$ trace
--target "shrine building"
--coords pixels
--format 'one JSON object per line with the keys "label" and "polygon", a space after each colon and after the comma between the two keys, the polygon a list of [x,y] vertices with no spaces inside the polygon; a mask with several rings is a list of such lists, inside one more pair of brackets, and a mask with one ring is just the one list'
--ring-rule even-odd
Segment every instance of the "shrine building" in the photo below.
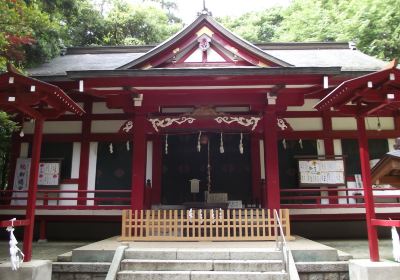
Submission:
{"label": "shrine building", "polygon": [[[366,206],[361,177],[359,130],[364,129],[371,164],[393,149],[395,138],[400,136],[400,110],[388,106],[387,98],[397,103],[399,99],[400,75],[395,63],[388,67],[388,63],[362,53],[353,43],[330,42],[253,44],[242,39],[223,27],[205,12],[174,36],[156,46],[70,47],[60,56],[38,67],[28,70],[28,81],[19,82],[18,73],[9,71],[0,83],[0,88],[14,88],[7,100],[0,99],[1,108],[11,113],[18,107],[18,119],[22,127],[13,137],[9,188],[3,196],[0,212],[2,219],[17,215],[25,216],[28,188],[30,159],[35,151],[33,142],[38,133],[42,133],[35,216],[44,238],[46,225],[61,222],[112,222],[120,224],[122,210],[235,209],[288,209],[291,221],[364,221]],[[377,216],[399,218],[400,191],[393,188],[389,177],[385,182],[371,182],[379,187],[373,188]],[[56,94],[54,87],[66,94],[60,97],[63,105],[50,102]],[[367,77],[352,88],[345,83]],[[24,102],[36,94],[42,98],[28,104]],[[326,98],[336,90],[335,100]],[[350,89],[354,95],[349,99],[346,94]],[[376,96],[383,92],[385,97]]]}

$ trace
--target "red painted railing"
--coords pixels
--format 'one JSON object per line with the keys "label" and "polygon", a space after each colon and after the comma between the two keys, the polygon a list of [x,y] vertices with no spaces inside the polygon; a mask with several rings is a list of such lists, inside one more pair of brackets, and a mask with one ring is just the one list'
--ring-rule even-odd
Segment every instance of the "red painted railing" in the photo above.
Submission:
{"label": "red painted railing", "polygon": [[[94,191],[86,190],[37,190],[37,204],[36,209],[129,209],[131,200],[130,196],[131,190],[92,190]],[[0,192],[0,209],[26,209],[26,202],[28,194],[27,191],[4,190]]]}
{"label": "red painted railing", "polygon": [[[294,209],[295,208],[361,208],[365,207],[363,189],[357,188],[348,188],[330,187],[328,188],[303,188],[281,189],[281,207]],[[386,188],[378,188],[373,190],[375,203],[375,207],[400,207],[400,189]]]}

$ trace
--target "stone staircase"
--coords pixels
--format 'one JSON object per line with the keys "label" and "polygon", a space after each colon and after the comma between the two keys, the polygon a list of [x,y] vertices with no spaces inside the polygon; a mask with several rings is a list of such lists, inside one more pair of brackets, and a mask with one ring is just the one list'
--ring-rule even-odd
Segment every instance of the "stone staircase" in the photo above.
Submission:
{"label": "stone staircase", "polygon": [[251,250],[243,248],[209,248],[182,248],[178,249],[172,248],[131,248],[125,250],[124,258],[120,264],[120,269],[117,275],[117,280],[127,280],[129,279],[142,280],[211,280],[215,279],[222,280],[256,280],[260,279],[267,280],[289,280],[288,274],[283,270],[282,253],[270,248],[252,248]]}

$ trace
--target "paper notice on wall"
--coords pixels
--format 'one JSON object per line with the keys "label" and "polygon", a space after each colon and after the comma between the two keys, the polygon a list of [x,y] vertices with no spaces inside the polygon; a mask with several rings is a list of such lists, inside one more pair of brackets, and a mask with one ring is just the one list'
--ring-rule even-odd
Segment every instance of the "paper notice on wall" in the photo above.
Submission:
{"label": "paper notice on wall", "polygon": [[27,193],[29,182],[30,169],[31,159],[29,158],[18,158],[17,161],[14,178],[13,193],[12,197],[16,199],[11,200],[11,205],[26,205],[26,199],[20,199],[23,198],[27,198]]}
{"label": "paper notice on wall", "polygon": [[343,184],[345,183],[344,168],[344,163],[342,159],[338,160],[299,160],[300,184],[321,184],[330,185]]}
{"label": "paper notice on wall", "polygon": [[60,163],[58,162],[42,162],[39,164],[39,168],[38,185],[41,186],[55,186],[59,185],[60,173]]}

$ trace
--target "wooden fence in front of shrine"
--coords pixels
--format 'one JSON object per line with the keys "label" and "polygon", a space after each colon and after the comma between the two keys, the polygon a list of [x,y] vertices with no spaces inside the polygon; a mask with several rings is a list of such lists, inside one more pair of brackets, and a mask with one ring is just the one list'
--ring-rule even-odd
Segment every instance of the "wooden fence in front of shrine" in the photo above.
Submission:
{"label": "wooden fence in front of shrine", "polygon": [[[192,210],[123,210],[122,215],[122,232],[119,241],[262,241],[275,240],[279,234],[278,224],[272,210],[268,209],[238,209],[226,210],[194,209]],[[279,209],[278,212],[286,239],[291,239],[290,230],[290,218],[288,209]]]}

